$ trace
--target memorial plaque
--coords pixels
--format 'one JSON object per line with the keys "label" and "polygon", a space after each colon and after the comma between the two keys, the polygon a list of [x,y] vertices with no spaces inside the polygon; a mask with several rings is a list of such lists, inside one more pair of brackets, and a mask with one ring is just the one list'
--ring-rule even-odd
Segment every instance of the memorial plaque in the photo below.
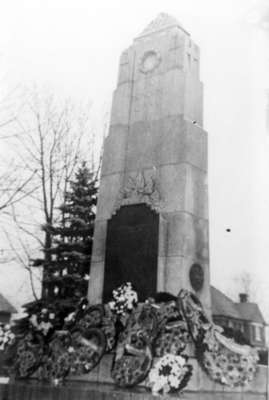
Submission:
{"label": "memorial plaque", "polygon": [[195,291],[199,291],[203,288],[204,280],[204,275],[203,268],[198,264],[196,263],[191,266],[189,275],[190,281],[192,287]]}
{"label": "memorial plaque", "polygon": [[126,282],[131,282],[138,293],[139,301],[143,301],[149,296],[156,292],[157,278],[158,237],[158,232],[159,218],[157,213],[144,204],[123,206],[108,222],[105,263],[104,288],[103,297],[104,302],[110,301],[113,289]]}

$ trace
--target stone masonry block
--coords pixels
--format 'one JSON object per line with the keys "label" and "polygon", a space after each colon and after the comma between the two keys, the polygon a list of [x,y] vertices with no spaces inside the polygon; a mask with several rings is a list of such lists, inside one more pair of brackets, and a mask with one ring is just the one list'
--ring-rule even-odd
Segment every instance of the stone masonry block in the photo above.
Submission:
{"label": "stone masonry block", "polygon": [[207,174],[199,169],[189,164],[186,164],[186,182],[185,199],[184,210],[196,216],[201,218],[208,219],[208,215],[207,188]]}
{"label": "stone masonry block", "polygon": [[168,222],[168,237],[167,256],[187,256],[195,254],[195,231],[193,217],[192,215],[181,212],[175,213],[169,213],[167,218]]}
{"label": "stone masonry block", "polygon": [[103,287],[104,275],[104,261],[100,261],[96,262],[92,261],[91,264],[91,271],[89,283],[88,295],[89,303],[92,304],[97,304],[102,302]]}
{"label": "stone masonry block", "polygon": [[167,244],[165,253],[169,256],[193,256],[200,260],[208,260],[209,256],[208,251],[208,221],[196,217],[191,214],[184,212],[176,212],[172,213],[166,213],[165,216],[167,223]]}
{"label": "stone masonry block", "polygon": [[131,127],[128,142],[126,162],[126,166],[130,170],[145,168],[152,166],[160,166],[168,164],[172,164],[189,163],[204,171],[207,171],[207,134],[200,127],[196,126],[189,121],[184,120],[181,114],[176,116],[171,116],[152,121],[146,121],[134,123]]}
{"label": "stone masonry block", "polygon": [[160,256],[158,256],[158,260],[157,277],[157,292],[161,292],[165,291],[165,286],[166,268],[166,257]]}
{"label": "stone masonry block", "polygon": [[203,118],[202,114],[203,110],[203,87],[197,76],[192,72],[186,74],[185,85],[185,100],[184,113],[189,120],[193,121],[197,121],[198,125],[203,126]]}
{"label": "stone masonry block", "polygon": [[208,168],[207,139],[207,133],[201,127],[196,124],[194,124],[190,121],[185,120],[186,132],[186,157],[185,161],[198,168],[206,172]]}
{"label": "stone masonry block", "polygon": [[97,220],[105,220],[111,218],[114,211],[114,208],[122,188],[123,177],[123,173],[117,173],[109,175],[102,177],[100,187],[98,198],[97,207]]}
{"label": "stone masonry block", "polygon": [[161,212],[159,215],[159,227],[158,254],[161,258],[162,257],[166,256],[167,252],[168,240],[168,220],[166,214],[164,216]]}
{"label": "stone masonry block", "polygon": [[187,174],[187,167],[185,164],[175,165],[166,165],[159,168],[159,177],[161,194],[163,199],[162,210],[164,213],[168,212],[183,211],[185,203],[185,194]]}
{"label": "stone masonry block", "polygon": [[106,241],[107,225],[107,221],[105,220],[97,220],[95,221],[94,230],[94,241],[92,255],[91,261],[96,262],[103,261],[105,257],[105,247]]}
{"label": "stone masonry block", "polygon": [[165,291],[166,291],[175,295],[177,295],[180,290],[180,289],[184,288],[186,289],[190,289],[190,286],[188,278],[186,271],[183,266],[184,257],[178,256],[171,256],[166,258],[166,263],[165,286]]}
{"label": "stone masonry block", "polygon": [[128,135],[128,125],[111,125],[109,134],[105,140],[104,152],[103,156],[102,165],[102,170],[101,172],[102,176],[108,175],[119,172],[124,171],[125,167],[125,157],[126,143]]}
{"label": "stone masonry block", "polygon": [[132,82],[127,82],[117,87],[114,93],[111,114],[111,118],[110,125],[115,125],[121,124],[126,125],[129,123],[129,119],[131,100],[132,86]]}

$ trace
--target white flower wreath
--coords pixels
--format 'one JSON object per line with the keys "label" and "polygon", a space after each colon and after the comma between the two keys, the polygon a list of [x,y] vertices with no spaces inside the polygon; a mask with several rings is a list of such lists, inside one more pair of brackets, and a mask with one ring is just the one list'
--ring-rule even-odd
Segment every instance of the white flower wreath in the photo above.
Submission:
{"label": "white flower wreath", "polygon": [[112,312],[113,312],[120,316],[126,314],[126,312],[131,311],[136,306],[138,302],[138,298],[137,293],[134,289],[133,291],[132,285],[130,282],[126,282],[128,283],[122,285],[116,289],[112,291],[113,299],[110,303],[109,301],[109,306]]}
{"label": "white flower wreath", "polygon": [[9,324],[6,325],[2,324],[0,326],[0,350],[4,350],[6,346],[12,342],[15,338],[15,336],[13,332],[12,332]]}
{"label": "white flower wreath", "polygon": [[151,387],[153,395],[157,395],[159,392],[163,392],[164,395],[172,390],[176,390],[183,389],[184,385],[180,388],[181,384],[187,373],[190,375],[191,371],[191,367],[187,363],[186,358],[170,354],[167,354],[160,358],[151,370],[149,374],[149,386]]}
{"label": "white flower wreath", "polygon": [[[33,314],[29,319],[29,320],[32,325],[36,330],[41,332],[42,334],[46,336],[51,328],[53,327],[52,323],[50,321],[44,322],[46,321],[42,321],[38,322],[38,316],[35,314]],[[55,317],[53,313],[50,314],[50,319],[54,319]]]}

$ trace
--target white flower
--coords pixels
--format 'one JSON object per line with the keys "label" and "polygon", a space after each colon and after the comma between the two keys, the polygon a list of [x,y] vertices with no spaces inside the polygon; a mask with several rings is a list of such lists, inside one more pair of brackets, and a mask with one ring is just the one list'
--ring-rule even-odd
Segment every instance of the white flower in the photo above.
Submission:
{"label": "white flower", "polygon": [[124,315],[126,311],[131,311],[137,302],[138,296],[137,298],[137,293],[133,290],[130,282],[125,283],[127,284],[122,285],[118,288],[113,290],[112,293],[114,300],[109,303],[109,306],[112,311],[119,315]]}
{"label": "white flower", "polygon": [[73,312],[69,314],[65,317],[64,321],[66,322],[69,322],[73,320],[75,315],[75,312]]}
{"label": "white flower", "polygon": [[53,325],[49,322],[45,322],[43,321],[38,325],[37,329],[41,331],[46,335],[52,326]]}
{"label": "white flower", "polygon": [[182,366],[183,366],[187,363],[186,362],[185,358],[181,357],[182,356],[177,356],[177,362]]}
{"label": "white flower", "polygon": [[29,320],[34,327],[37,327],[38,326],[37,319],[37,315],[33,314],[29,319]]}
{"label": "white flower", "polygon": [[[184,377],[187,370],[184,366],[186,365],[186,361],[183,357],[170,354],[166,354],[160,359],[157,362],[149,374],[149,384],[152,388],[153,395],[161,391],[165,394],[169,392],[172,388],[175,389],[179,388],[180,383]],[[170,367],[170,370],[164,374],[163,369],[165,367]]]}
{"label": "white flower", "polygon": [[87,371],[90,370],[91,366],[91,365],[87,363],[83,365],[85,366],[84,367]]}
{"label": "white flower", "polygon": [[172,387],[176,389],[177,388],[178,388],[180,382],[178,378],[179,377],[177,377],[173,375],[169,377],[169,382]]}
{"label": "white flower", "polygon": [[74,353],[75,351],[74,347],[70,346],[69,345],[68,352],[70,353]]}

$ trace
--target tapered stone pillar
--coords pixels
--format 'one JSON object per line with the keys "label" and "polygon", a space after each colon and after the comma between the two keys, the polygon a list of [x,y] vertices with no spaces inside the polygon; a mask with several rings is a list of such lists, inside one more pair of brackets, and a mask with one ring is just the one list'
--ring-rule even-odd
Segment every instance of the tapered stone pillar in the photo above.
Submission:
{"label": "tapered stone pillar", "polygon": [[[139,292],[138,282],[150,274],[154,274],[149,291],[165,291],[177,294],[182,287],[196,292],[207,310],[210,310],[208,224],[207,153],[207,134],[203,129],[203,87],[199,77],[199,49],[190,36],[175,19],[165,14],[160,14],[134,41],[132,45],[121,54],[118,81],[113,100],[109,133],[105,141],[91,266],[89,290],[89,301],[95,303],[107,298],[108,294],[103,293],[108,278],[111,285],[120,283],[120,272],[124,278],[131,276],[136,281],[135,285]],[[138,240],[147,228],[147,234],[138,248],[132,241]],[[154,230],[149,227],[150,223],[154,224]]]}

